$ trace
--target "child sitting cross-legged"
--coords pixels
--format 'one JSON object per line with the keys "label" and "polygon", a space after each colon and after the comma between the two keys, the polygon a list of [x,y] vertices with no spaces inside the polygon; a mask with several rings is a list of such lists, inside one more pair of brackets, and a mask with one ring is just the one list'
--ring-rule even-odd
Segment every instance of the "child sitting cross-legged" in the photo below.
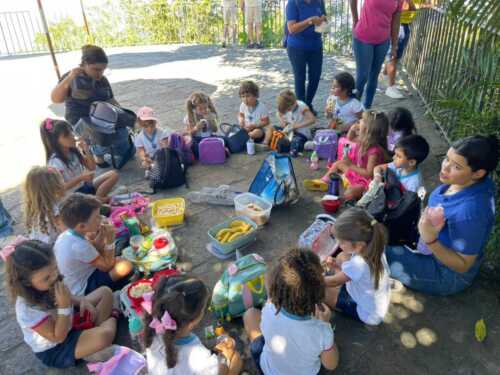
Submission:
{"label": "child sitting cross-legged", "polygon": [[[288,137],[291,137],[290,152],[291,156],[296,157],[298,153],[303,151],[304,145],[307,141],[312,139],[311,126],[316,122],[316,118],[306,103],[297,100],[296,95],[290,90],[284,90],[277,97],[279,126],[273,129],[285,132]],[[272,138],[273,128],[269,128],[266,135],[265,144],[269,144]]]}
{"label": "child sitting cross-legged", "polygon": [[[15,304],[16,319],[22,331],[24,339],[39,360],[49,367],[64,368],[75,366],[80,359],[93,360],[88,357],[112,345],[116,331],[118,311],[112,310],[113,295],[109,288],[101,287],[84,297],[73,295],[68,289],[59,272],[54,256],[52,246],[40,241],[18,238],[2,250],[2,256],[6,261],[6,285],[12,300]],[[95,327],[85,330],[72,329],[73,315],[88,312]],[[78,307],[79,311],[74,311],[74,307]]]}
{"label": "child sitting cross-legged", "polygon": [[400,139],[396,144],[394,151],[393,162],[391,163],[377,166],[374,170],[374,180],[382,183],[383,172],[388,168],[394,171],[402,185],[409,191],[417,192],[420,187],[423,186],[423,182],[421,172],[418,166],[425,160],[429,153],[429,145],[425,138],[419,135],[411,135]]}
{"label": "child sitting cross-legged", "polygon": [[146,314],[144,341],[147,351],[148,375],[238,375],[243,365],[239,354],[235,349],[234,340],[228,337],[214,348],[218,355],[212,353],[201,343],[199,338],[192,332],[200,323],[204,317],[210,296],[210,292],[204,283],[199,279],[185,275],[180,276],[162,277],[155,287],[150,314]]}
{"label": "child sitting cross-legged", "polygon": [[265,129],[270,123],[268,111],[266,107],[259,99],[259,87],[252,81],[243,81],[240,86],[239,93],[242,103],[241,103],[238,117],[240,126],[248,132],[249,137],[253,139],[256,142],[262,142],[265,137]]}
{"label": "child sitting cross-legged", "polygon": [[100,213],[101,203],[94,197],[78,193],[73,193],[62,202],[60,209],[62,221],[68,229],[59,236],[54,246],[54,252],[60,272],[64,275],[66,283],[72,294],[79,296],[86,295],[101,286],[107,286],[114,290],[120,289],[128,282],[127,277],[133,271],[133,266],[129,261],[116,258],[114,244],[115,234],[113,225],[103,222]]}
{"label": "child sitting cross-legged", "polygon": [[261,374],[270,375],[286,374],[291,375],[316,375],[322,366],[328,370],[332,370],[337,367],[339,359],[339,353],[334,341],[334,334],[330,321],[332,312],[323,302],[325,298],[325,284],[323,276],[323,269],[318,256],[309,250],[292,249],[280,258],[269,276],[268,296],[269,298],[262,311],[252,308],[246,311],[244,317],[245,330],[250,340],[250,351]]}
{"label": "child sitting cross-legged", "polygon": [[344,211],[336,220],[333,229],[334,234],[342,251],[335,259],[327,258],[327,265],[335,271],[334,276],[325,276],[326,292],[326,303],[331,307],[355,319],[370,325],[377,325],[381,323],[388,310],[390,302],[390,290],[389,267],[384,253],[387,237],[385,226],[378,222],[361,208],[355,207]]}
{"label": "child sitting cross-legged", "polygon": [[146,170],[146,177],[153,164],[153,156],[158,149],[168,146],[168,138],[171,132],[170,130],[160,128],[158,125],[158,121],[152,108],[148,107],[141,107],[137,112],[137,123],[141,130],[134,138],[134,143],[137,150],[141,167]]}

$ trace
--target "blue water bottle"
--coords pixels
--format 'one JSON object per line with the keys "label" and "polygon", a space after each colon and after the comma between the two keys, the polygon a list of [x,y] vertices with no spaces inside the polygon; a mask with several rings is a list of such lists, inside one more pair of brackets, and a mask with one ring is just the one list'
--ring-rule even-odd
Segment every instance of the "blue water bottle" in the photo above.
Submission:
{"label": "blue water bottle", "polygon": [[340,177],[337,173],[333,173],[330,177],[330,180],[328,188],[328,193],[332,195],[339,196],[340,186]]}

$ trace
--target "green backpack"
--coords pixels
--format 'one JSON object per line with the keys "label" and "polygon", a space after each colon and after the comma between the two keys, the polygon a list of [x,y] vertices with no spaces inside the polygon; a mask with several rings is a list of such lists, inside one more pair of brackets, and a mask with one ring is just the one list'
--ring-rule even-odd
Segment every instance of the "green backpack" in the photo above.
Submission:
{"label": "green backpack", "polygon": [[231,320],[231,318],[241,316],[249,308],[263,305],[267,299],[267,295],[265,287],[264,276],[267,270],[266,264],[263,258],[257,254],[249,254],[239,259],[235,262],[228,266],[215,286],[212,295],[211,310],[215,313],[218,318],[223,319]]}

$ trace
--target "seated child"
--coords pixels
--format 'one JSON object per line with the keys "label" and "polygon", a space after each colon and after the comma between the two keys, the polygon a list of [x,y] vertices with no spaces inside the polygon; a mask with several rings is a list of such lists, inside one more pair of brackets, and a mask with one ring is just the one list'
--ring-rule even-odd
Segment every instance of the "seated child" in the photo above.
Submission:
{"label": "seated child", "polygon": [[387,236],[385,226],[378,222],[361,208],[355,207],[344,211],[336,220],[333,229],[333,234],[336,238],[342,251],[335,259],[327,258],[327,265],[335,270],[335,274],[331,276],[325,276],[326,294],[325,301],[329,306],[355,319],[370,325],[377,325],[381,323],[388,310],[390,302],[390,273],[384,250],[387,243]]}
{"label": "seated child", "polygon": [[158,149],[168,146],[168,138],[171,132],[169,129],[163,129],[158,126],[158,121],[152,108],[148,107],[141,107],[137,112],[137,123],[141,130],[135,137],[134,143],[137,150],[141,167],[145,169],[146,173],[151,169],[153,162],[153,156]]}
{"label": "seated child", "polygon": [[218,354],[212,354],[192,331],[197,327],[204,317],[210,297],[210,292],[201,280],[185,275],[180,276],[162,277],[155,287],[151,313],[146,315],[144,339],[147,354],[148,374],[155,375],[181,374],[186,375],[238,375],[242,368],[242,362],[239,354],[235,349],[235,341],[230,337],[216,346],[215,350]]}
{"label": "seated child", "polygon": [[88,194],[96,195],[101,201],[105,202],[109,200],[107,196],[112,189],[117,183],[119,176],[116,171],[108,171],[95,178],[95,173],[96,165],[88,146],[83,140],[76,141],[70,124],[62,120],[47,119],[41,123],[40,128],[41,138],[45,149],[47,165],[54,168],[60,172],[63,178],[65,190],[69,192],[77,192]]}
{"label": "seated child", "polygon": [[389,164],[380,165],[374,168],[374,179],[380,182],[382,182],[383,172],[388,168],[395,172],[399,180],[406,190],[416,192],[423,184],[422,176],[418,166],[425,160],[429,153],[429,145],[425,139],[425,138],[419,135],[411,135],[402,138],[396,143],[394,151],[393,162]]}
{"label": "seated child", "polygon": [[355,86],[355,81],[351,74],[345,72],[341,72],[335,76],[332,85],[329,96],[326,103],[325,112],[327,119],[329,119],[329,128],[336,129],[339,133],[344,134],[348,131],[352,124],[358,121],[361,117],[364,109],[363,106],[353,93]]}
{"label": "seated child", "polygon": [[273,130],[283,131],[291,141],[290,150],[291,156],[296,157],[299,152],[303,151],[304,145],[308,140],[312,140],[311,131],[310,127],[315,123],[316,119],[314,115],[309,108],[304,102],[297,100],[295,94],[290,90],[284,90],[279,95],[277,99],[278,105],[278,112],[279,126],[273,128],[269,126],[264,144],[269,144],[272,137]]}
{"label": "seated child", "polygon": [[187,113],[184,119],[184,122],[187,128],[187,134],[192,137],[192,150],[196,159],[199,159],[198,145],[202,139],[213,136],[218,130],[218,116],[212,101],[208,95],[200,92],[195,92],[187,99],[186,106]]}
{"label": "seated child", "polygon": [[245,81],[240,84],[239,95],[242,101],[240,107],[238,119],[240,126],[246,130],[251,138],[256,142],[263,142],[265,135],[265,127],[270,124],[269,115],[266,106],[258,100],[259,96],[259,87],[252,81]]}
{"label": "seated child", "polygon": [[58,235],[65,229],[60,219],[59,210],[59,204],[65,194],[64,183],[62,177],[58,171],[50,167],[44,167],[36,166],[31,168],[27,176],[23,186],[23,206],[25,226],[29,234],[30,239],[39,240],[52,245],[56,240]]}
{"label": "seated child", "polygon": [[397,107],[388,114],[389,123],[389,130],[387,144],[388,142],[388,150],[392,153],[396,144],[400,138],[408,136],[416,133],[416,129],[414,121],[411,113],[408,109],[401,107]]}
{"label": "seated child", "polygon": [[[112,345],[116,332],[118,312],[112,310],[113,296],[110,288],[102,287],[84,297],[72,295],[63,281],[56,264],[52,246],[37,240],[22,240],[19,238],[2,250],[6,260],[6,285],[15,308],[16,318],[24,336],[24,340],[39,360],[49,367],[64,368],[75,366],[80,359],[84,359]],[[88,311],[95,327],[83,331],[72,329],[73,314],[79,314]],[[79,312],[74,311],[74,307],[78,308]]]}
{"label": "seated child", "polygon": [[[344,192],[344,196],[346,200],[353,199],[358,199],[368,188],[370,182],[373,177],[373,172],[375,167],[385,162],[387,140],[388,122],[386,114],[371,110],[363,113],[362,118],[358,123],[352,126],[348,133],[350,137],[355,140],[348,154],[341,159],[336,161],[322,178],[323,181],[328,183],[332,174],[337,173],[341,173],[347,187]],[[351,133],[357,133],[357,135],[351,137]]]}
{"label": "seated child", "polygon": [[334,334],[330,321],[332,314],[330,310],[323,302],[325,298],[325,286],[323,274],[323,269],[318,256],[309,250],[292,249],[282,256],[270,274],[270,284],[268,290],[269,299],[261,311],[255,308],[247,310],[243,318],[246,332],[250,340],[250,351],[261,374],[316,375],[322,366],[329,370],[333,370],[337,367],[339,359],[339,353],[334,341]]}
{"label": "seated child", "polygon": [[87,295],[101,286],[108,286],[113,290],[117,290],[124,286],[128,281],[126,277],[132,272],[133,266],[129,261],[116,258],[114,244],[115,234],[113,226],[102,222],[100,213],[101,203],[94,197],[74,192],[61,203],[60,210],[62,221],[68,229],[59,235],[54,246],[54,251],[58,267],[65,278],[65,282],[72,294],[79,296]]}

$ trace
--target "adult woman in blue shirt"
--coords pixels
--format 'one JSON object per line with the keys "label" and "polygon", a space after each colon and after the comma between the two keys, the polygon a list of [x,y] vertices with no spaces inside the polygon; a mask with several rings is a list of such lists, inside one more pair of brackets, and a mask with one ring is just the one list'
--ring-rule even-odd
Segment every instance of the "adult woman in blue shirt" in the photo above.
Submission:
{"label": "adult woman in blue shirt", "polygon": [[498,139],[494,135],[486,136],[475,135],[455,142],[448,151],[442,163],[439,177],[443,185],[438,186],[430,195],[428,207],[442,206],[444,210],[444,221],[433,224],[426,210],[422,216],[418,225],[420,236],[417,252],[413,252],[402,246],[387,246],[386,256],[390,266],[392,277],[397,279],[410,288],[426,293],[440,295],[449,295],[457,293],[471,285],[479,270],[485,247],[495,222],[495,185],[489,174],[496,169],[499,157]]}
{"label": "adult woman in blue shirt", "polygon": [[[318,87],[322,71],[323,49],[321,34],[315,31],[315,26],[318,26],[327,20],[325,11],[324,0],[289,0],[286,7],[286,18],[288,31],[287,44],[287,52],[294,72],[295,93],[298,100],[305,102],[316,116],[312,103]],[[306,78],[306,67],[308,72],[308,80],[307,91],[305,86]]]}

